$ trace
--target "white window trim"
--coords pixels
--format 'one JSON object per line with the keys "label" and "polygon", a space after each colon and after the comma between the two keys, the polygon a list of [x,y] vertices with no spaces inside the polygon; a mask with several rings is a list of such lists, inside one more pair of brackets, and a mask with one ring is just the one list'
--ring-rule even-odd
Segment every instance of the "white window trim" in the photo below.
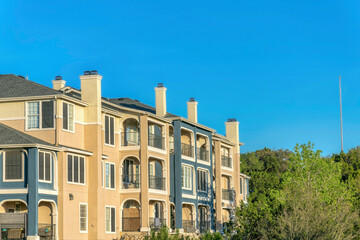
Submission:
{"label": "white window trim", "polygon": [[[47,130],[55,130],[55,120],[56,122],[55,116],[56,114],[55,109],[57,109],[53,106],[54,113],[53,118],[53,127],[51,128],[42,128],[42,116],[41,118],[42,112],[42,102],[48,102],[52,100],[50,99],[46,100],[36,101],[29,101],[25,103],[25,131],[30,131]],[[28,128],[28,103],[32,103],[33,102],[38,102],[39,104],[39,128]],[[56,101],[53,101],[53,105],[54,105]]]}
{"label": "white window trim", "polygon": [[[87,233],[88,231],[88,204],[86,203],[79,203],[79,227],[80,233]],[[81,230],[81,207],[82,205],[86,206],[86,228],[85,232],[84,230]]]}
{"label": "white window trim", "polygon": [[[66,174],[67,172],[66,178],[67,180],[66,180],[68,184],[78,185],[85,186],[86,184],[86,160],[85,156],[80,155],[76,154],[68,153],[66,156]],[[73,156],[72,162],[73,164],[72,169],[74,169],[74,156],[78,156],[79,158],[79,169],[78,167],[79,175],[79,183],[72,181],[68,181],[68,158],[69,155]],[[80,183],[80,158],[84,158],[84,183]],[[72,172],[72,179],[74,179],[74,172]]]}
{"label": "white window trim", "polygon": [[[64,129],[63,127],[63,123],[62,126],[62,130],[67,132],[74,133],[75,133],[75,105],[71,103],[67,102],[64,101],[63,103],[70,105],[74,106],[73,107],[73,130],[71,131],[72,130]],[[62,107],[62,121],[64,121],[63,110],[63,104]],[[68,108],[68,128],[69,126],[69,106]]]}
{"label": "white window trim", "polygon": [[[2,152],[3,156],[3,182],[23,182],[24,180],[25,167],[24,164],[25,160],[24,162],[24,154],[21,150],[17,150],[13,149],[15,150],[7,150]],[[6,171],[5,167],[6,163],[5,165],[6,157],[6,152],[11,152],[13,151],[17,151],[21,152],[22,160],[22,178],[20,179],[6,179],[5,176],[5,171]]]}
{"label": "white window trim", "polygon": [[[105,146],[114,147],[115,147],[115,133],[116,135],[115,130],[116,125],[115,122],[115,117],[111,116],[107,114],[105,114],[104,117],[104,142]],[[113,139],[114,145],[110,144],[111,140],[110,123],[110,118],[113,118],[114,120],[114,132]],[[109,118],[109,143],[106,143],[105,133],[106,129],[106,116],[110,117]]]}
{"label": "white window trim", "polygon": [[[104,185],[105,189],[110,190],[116,190],[116,167],[115,163],[106,161],[104,161]],[[113,165],[114,165],[114,188],[111,188],[111,168],[109,168],[110,179],[109,181],[110,187],[106,187],[106,164]]]}
{"label": "white window trim", "polygon": [[[45,151],[39,151],[38,154],[38,163],[39,161],[39,155],[40,153],[44,153],[44,177],[45,179],[45,174],[46,170],[45,165],[45,154],[50,154],[50,181],[44,180],[39,179],[39,175],[38,177],[38,181],[44,183],[52,183],[53,169],[53,156],[51,152]],[[37,169],[39,172],[39,166],[38,164],[38,169]]]}
{"label": "white window trim", "polygon": [[192,177],[191,175],[193,175],[193,166],[184,164],[182,164],[182,169],[183,167],[190,168],[190,176],[189,175],[190,181],[190,187],[188,188],[184,186],[182,186],[182,189],[186,190],[190,190],[191,192],[192,188],[192,184],[193,186],[192,181]]}
{"label": "white window trim", "polygon": [[[116,232],[116,206],[106,205],[105,206],[105,215],[104,213],[105,217],[105,233],[108,234],[115,234]],[[115,230],[113,233],[111,230],[111,208],[114,208],[115,210]],[[110,208],[110,231],[107,231],[106,228],[106,208]]]}

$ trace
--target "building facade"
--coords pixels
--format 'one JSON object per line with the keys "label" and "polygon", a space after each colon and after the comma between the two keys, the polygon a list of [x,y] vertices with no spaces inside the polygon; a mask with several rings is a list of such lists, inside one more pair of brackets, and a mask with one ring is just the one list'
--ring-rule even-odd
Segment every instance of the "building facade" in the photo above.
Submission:
{"label": "building facade", "polygon": [[240,148],[238,122],[231,118],[226,124],[226,136],[219,135],[212,129],[197,123],[197,103],[194,98],[188,101],[188,119],[166,112],[166,88],[160,83],[155,89],[155,108],[128,98],[105,99],[101,94],[102,77],[95,71],[87,71],[80,77],[81,89],[72,88],[60,77],[55,78],[52,89],[15,75],[0,75],[0,169],[0,226],[2,237],[36,239],[119,239],[124,233],[135,234],[147,233],[151,229],[158,229],[164,225],[188,233],[199,233],[207,231],[221,231],[224,223],[233,218],[235,206],[246,200],[249,178],[240,172]]}

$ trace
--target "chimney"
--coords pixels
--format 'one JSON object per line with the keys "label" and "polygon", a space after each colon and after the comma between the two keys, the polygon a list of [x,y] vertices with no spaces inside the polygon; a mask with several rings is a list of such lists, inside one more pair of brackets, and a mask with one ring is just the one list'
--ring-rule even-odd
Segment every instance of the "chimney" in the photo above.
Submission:
{"label": "chimney", "polygon": [[188,102],[187,101],[187,105],[188,119],[191,121],[197,123],[197,108],[198,102],[194,100],[196,99],[194,98],[190,98]]}
{"label": "chimney", "polygon": [[87,109],[85,113],[85,122],[97,123],[101,123],[101,82],[102,76],[98,74],[99,73],[95,70],[91,70],[93,71],[86,71],[85,70],[84,75],[80,76],[81,84],[81,100],[82,100],[88,103],[88,105]]}
{"label": "chimney", "polygon": [[235,119],[237,118],[229,118],[225,124],[226,128],[226,136],[232,143],[236,144],[236,153],[240,153],[239,140],[239,122]]}
{"label": "chimney", "polygon": [[58,90],[59,90],[64,87],[65,87],[66,81],[61,78],[63,77],[59,76],[57,76],[56,75],[55,80],[52,81],[53,85],[53,89]]}
{"label": "chimney", "polygon": [[162,83],[159,83],[157,87],[155,89],[155,93],[156,111],[156,115],[163,117],[167,112],[166,107],[166,90],[167,90],[163,85]]}

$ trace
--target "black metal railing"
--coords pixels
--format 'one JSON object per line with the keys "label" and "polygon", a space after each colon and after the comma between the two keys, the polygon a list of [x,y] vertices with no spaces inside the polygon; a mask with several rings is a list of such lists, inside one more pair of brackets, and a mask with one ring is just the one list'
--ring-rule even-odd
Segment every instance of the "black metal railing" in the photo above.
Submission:
{"label": "black metal railing", "polygon": [[232,159],[228,156],[222,155],[221,158],[221,162],[222,166],[223,166],[227,167],[232,168]]}
{"label": "black metal railing", "polygon": [[197,148],[197,159],[200,160],[207,161],[208,163],[209,159],[209,151],[203,148]]}
{"label": "black metal railing", "polygon": [[164,142],[165,144],[165,138],[163,136],[159,135],[157,135],[149,133],[148,136],[148,144],[149,146],[161,149],[164,149],[165,145]]}
{"label": "black metal railing", "polygon": [[181,154],[185,156],[192,157],[194,157],[193,153],[193,149],[194,147],[190,145],[185,143],[181,143]]}
{"label": "black metal railing", "polygon": [[121,135],[121,145],[124,146],[138,146],[140,143],[140,134],[141,133],[133,131],[135,132],[122,132]]}
{"label": "black metal railing", "polygon": [[149,175],[149,187],[150,189],[165,190],[165,180],[167,180],[163,177],[151,175]]}
{"label": "black metal railing", "polygon": [[222,189],[222,199],[232,201],[234,201],[234,192],[235,194],[234,190],[228,189]]}
{"label": "black metal railing", "polygon": [[198,222],[198,226],[200,233],[202,233],[209,232],[210,230],[210,221],[200,221]]}
{"label": "black metal railing", "polygon": [[140,231],[141,222],[140,217],[123,217],[122,220],[122,231],[127,232],[135,232]]}
{"label": "black metal railing", "polygon": [[56,238],[56,225],[54,224],[38,224],[38,234],[41,240],[55,240]]}
{"label": "black metal railing", "polygon": [[185,233],[192,233],[196,231],[196,226],[195,221],[189,220],[183,220],[182,223],[183,229]]}
{"label": "black metal railing", "polygon": [[164,226],[166,226],[166,219],[164,218],[149,218],[149,224],[150,228],[155,229],[155,230],[159,229]]}
{"label": "black metal railing", "polygon": [[122,177],[122,188],[125,189],[135,189],[140,188],[140,174],[123,174]]}

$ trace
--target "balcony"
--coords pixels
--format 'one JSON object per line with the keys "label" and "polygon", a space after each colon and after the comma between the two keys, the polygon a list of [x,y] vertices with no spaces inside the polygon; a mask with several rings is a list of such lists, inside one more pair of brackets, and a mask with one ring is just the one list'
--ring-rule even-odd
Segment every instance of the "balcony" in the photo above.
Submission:
{"label": "balcony", "polygon": [[197,148],[197,159],[200,160],[204,161],[209,162],[209,151],[203,148]]}
{"label": "balcony", "polygon": [[228,156],[222,155],[221,158],[221,165],[225,167],[232,168],[232,159]]}
{"label": "balcony", "polygon": [[209,232],[210,230],[210,221],[199,221],[198,224],[199,229],[200,233],[202,233]]}
{"label": "balcony", "polygon": [[181,143],[181,154],[185,156],[192,157],[194,157],[193,152],[193,146],[190,145],[185,143]]}
{"label": "balcony", "polygon": [[55,229],[56,231],[56,225],[54,224],[38,224],[38,234],[40,237],[40,239],[56,239],[56,234]]}
{"label": "balcony", "polygon": [[235,193],[234,190],[228,189],[222,189],[222,198],[223,200],[234,201],[234,197]]}
{"label": "balcony", "polygon": [[122,132],[121,135],[121,142],[122,146],[139,146],[140,142],[140,136],[139,132]]}
{"label": "balcony", "polygon": [[124,175],[123,173],[122,178],[122,189],[136,189],[140,188],[140,174],[129,174]]}
{"label": "balcony", "polygon": [[196,228],[195,221],[187,220],[183,220],[182,223],[183,228],[185,233],[192,233],[196,231]]}
{"label": "balcony", "polygon": [[149,187],[150,189],[165,190],[165,180],[167,180],[163,177],[151,175],[149,175]]}
{"label": "balcony", "polygon": [[148,145],[151,147],[153,147],[161,149],[166,149],[164,148],[165,146],[165,138],[160,135],[157,135],[150,133],[148,135]]}
{"label": "balcony", "polygon": [[164,218],[149,218],[149,224],[150,228],[157,230],[164,226],[166,226],[166,219]]}

